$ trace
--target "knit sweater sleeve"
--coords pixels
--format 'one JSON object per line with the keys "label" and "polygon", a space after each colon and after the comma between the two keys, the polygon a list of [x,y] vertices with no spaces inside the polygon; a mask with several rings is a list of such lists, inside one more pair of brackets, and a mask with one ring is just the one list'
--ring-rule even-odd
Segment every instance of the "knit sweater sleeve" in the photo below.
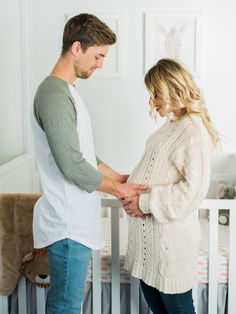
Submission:
{"label": "knit sweater sleeve", "polygon": [[194,126],[189,126],[187,130],[185,130],[183,137],[180,143],[170,156],[170,161],[180,174],[180,179],[176,182],[165,185],[154,185],[151,189],[149,194],[140,195],[140,200],[139,202],[141,210],[146,213],[151,213],[159,223],[169,223],[172,221],[184,218],[198,208],[203,199],[204,199],[208,189],[210,173],[210,154],[209,141],[204,140],[201,131]]}

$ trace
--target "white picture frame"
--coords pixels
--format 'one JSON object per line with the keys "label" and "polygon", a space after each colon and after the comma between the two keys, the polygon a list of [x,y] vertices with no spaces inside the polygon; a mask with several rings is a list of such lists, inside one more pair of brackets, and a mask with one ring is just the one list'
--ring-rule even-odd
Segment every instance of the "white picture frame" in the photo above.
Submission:
{"label": "white picture frame", "polygon": [[200,76],[201,52],[201,12],[162,12],[160,13],[145,13],[145,62],[144,69],[145,73],[159,60],[162,58],[174,58],[179,60],[188,67],[188,68],[194,76]]}
{"label": "white picture frame", "polygon": [[[121,14],[97,13],[92,13],[104,22],[113,30],[117,37],[117,42],[109,47],[109,51],[106,57],[105,57],[102,69],[97,69],[90,78],[119,78],[123,76],[124,69],[123,64],[123,39],[124,35],[123,30],[123,18]],[[74,14],[65,14],[65,21],[67,22]]]}

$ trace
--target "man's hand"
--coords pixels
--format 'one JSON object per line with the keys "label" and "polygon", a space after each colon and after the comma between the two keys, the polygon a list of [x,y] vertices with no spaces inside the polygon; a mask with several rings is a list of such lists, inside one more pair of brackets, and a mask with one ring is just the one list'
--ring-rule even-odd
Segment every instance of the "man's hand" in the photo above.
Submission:
{"label": "man's hand", "polygon": [[117,181],[121,183],[126,183],[128,179],[129,175],[125,174],[121,175],[119,175],[119,179]]}
{"label": "man's hand", "polygon": [[125,198],[139,195],[142,191],[148,190],[148,186],[142,184],[126,183],[121,183],[117,181],[114,181],[109,178],[105,176],[104,176],[102,181],[100,185],[97,188],[97,190],[103,192],[111,194],[115,196],[119,199],[123,199]]}
{"label": "man's hand", "polygon": [[149,188],[148,187],[148,186],[143,184],[125,183],[122,184],[115,182],[114,183],[116,187],[116,192],[115,196],[119,198],[119,199],[123,199],[135,196],[139,196],[139,194]]}
{"label": "man's hand", "polygon": [[120,183],[126,183],[129,176],[130,175],[125,174],[121,174],[116,171],[103,162],[101,162],[98,166],[99,171],[105,176],[114,181],[116,181]]}

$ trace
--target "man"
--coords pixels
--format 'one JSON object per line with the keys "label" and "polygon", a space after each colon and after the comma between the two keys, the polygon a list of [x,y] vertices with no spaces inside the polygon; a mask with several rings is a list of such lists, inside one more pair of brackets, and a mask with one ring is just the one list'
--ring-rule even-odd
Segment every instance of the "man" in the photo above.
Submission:
{"label": "man", "polygon": [[35,205],[33,223],[34,245],[37,248],[47,247],[48,251],[51,286],[48,296],[47,305],[47,314],[79,314],[88,267],[91,253],[91,249],[100,249],[103,245],[103,239],[100,218],[100,199],[97,191],[107,192],[119,198],[137,195],[139,191],[147,188],[143,185],[125,183],[128,177],[118,173],[102,162],[95,156],[89,115],[85,106],[74,86],[76,78],[88,78],[98,68],[102,68],[103,60],[108,52],[109,46],[116,42],[116,36],[106,25],[95,16],[87,14],[80,14],[70,19],[65,26],[63,37],[62,53],[51,73],[40,85],[34,98],[34,114],[32,121],[37,163],[44,194]]}

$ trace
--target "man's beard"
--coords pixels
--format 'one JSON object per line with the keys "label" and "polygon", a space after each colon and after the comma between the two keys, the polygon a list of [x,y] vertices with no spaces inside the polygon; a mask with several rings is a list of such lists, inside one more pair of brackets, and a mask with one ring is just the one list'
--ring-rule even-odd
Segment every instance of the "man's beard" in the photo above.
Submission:
{"label": "man's beard", "polygon": [[76,78],[86,79],[90,77],[92,73],[91,71],[91,73],[84,72],[80,73],[78,75],[78,72],[76,76],[78,77]]}
{"label": "man's beard", "polygon": [[86,79],[90,77],[93,73],[95,71],[89,71],[91,72],[86,71],[88,72],[82,71],[76,71],[76,76],[77,78]]}

